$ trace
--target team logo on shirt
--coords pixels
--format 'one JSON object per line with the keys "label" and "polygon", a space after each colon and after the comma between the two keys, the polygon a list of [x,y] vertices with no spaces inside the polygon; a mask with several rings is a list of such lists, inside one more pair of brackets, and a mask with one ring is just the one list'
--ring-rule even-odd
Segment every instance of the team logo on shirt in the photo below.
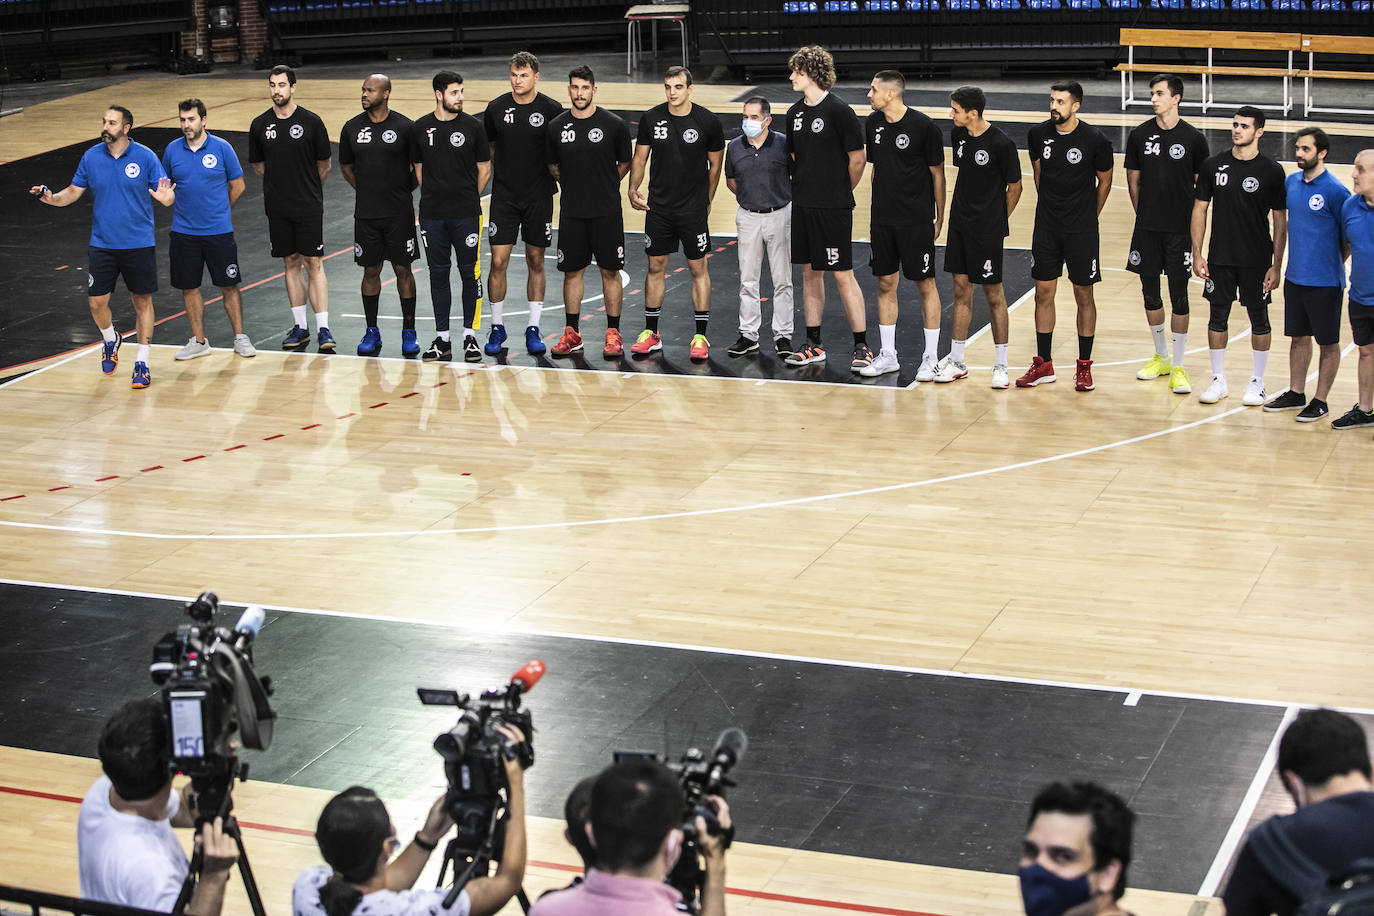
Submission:
{"label": "team logo on shirt", "polygon": [[294,125],[289,129],[289,134],[292,139],[300,139],[304,133],[304,128],[300,125]]}
{"label": "team logo on shirt", "polygon": [[455,132],[450,135],[450,144],[456,148],[461,147],[466,143],[466,135],[460,131],[459,132]]}
{"label": "team logo on shirt", "polygon": [[1318,193],[1313,195],[1309,198],[1308,205],[1310,210],[1315,211],[1321,211],[1325,205],[1324,195]]}
{"label": "team logo on shirt", "polygon": [[125,167],[124,171],[127,177],[134,179],[138,178],[141,173],[141,169],[138,163],[134,162],[130,162]]}
{"label": "team logo on shirt", "polygon": [[1071,164],[1078,164],[1082,159],[1082,152],[1077,148],[1070,148],[1066,154],[1067,161]]}
{"label": "team logo on shirt", "polygon": [[208,153],[201,159],[203,166],[207,169],[214,169],[218,163],[217,157],[213,153]]}
{"label": "team logo on shirt", "polygon": [[497,234],[498,228],[496,222],[491,222],[488,226],[488,233],[489,237],[493,237]]}
{"label": "team logo on shirt", "polygon": [[370,127],[363,127],[358,132],[356,136],[356,143],[371,143],[372,137]]}
{"label": "team logo on shirt", "polygon": [[977,150],[974,156],[975,163],[980,166],[986,166],[990,160],[990,156],[986,150]]}
{"label": "team logo on shirt", "polygon": [[528,121],[529,125],[536,128],[541,127],[544,123],[544,117],[542,113],[538,112],[534,112],[529,115]]}
{"label": "team logo on shirt", "polygon": [[1243,190],[1248,193],[1253,193],[1259,189],[1259,182],[1257,178],[1253,176],[1249,176],[1244,179],[1242,183]]}
{"label": "team logo on shirt", "polygon": [[592,128],[588,133],[588,140],[593,143],[598,143],[603,139],[604,135],[603,131],[599,128]]}
{"label": "team logo on shirt", "polygon": [[237,263],[230,263],[225,269],[225,274],[229,279],[233,279],[237,277],[239,273],[239,269]]}
{"label": "team logo on shirt", "polygon": [[395,143],[397,139],[397,133],[393,130],[389,129],[383,132],[382,137],[382,142],[389,144]]}
{"label": "team logo on shirt", "polygon": [[1128,261],[1131,266],[1139,266],[1141,262],[1141,256],[1139,250],[1131,250],[1129,254]]}
{"label": "team logo on shirt", "polygon": [[1176,143],[1171,145],[1169,152],[1170,157],[1175,160],[1182,160],[1187,152],[1183,144]]}
{"label": "team logo on shirt", "polygon": [[683,142],[689,144],[695,143],[699,138],[698,132],[694,129],[688,129],[683,133],[682,138]]}
{"label": "team logo on shirt", "polygon": [[478,237],[477,233],[470,233],[465,240],[466,247],[471,248],[475,248],[478,243]]}
{"label": "team logo on shirt", "polygon": [[907,134],[899,134],[896,139],[895,142],[896,147],[901,150],[908,148],[910,140]]}
{"label": "team logo on shirt", "polygon": [[819,133],[824,129],[825,123],[822,118],[815,118],[811,123],[811,129],[813,133]]}

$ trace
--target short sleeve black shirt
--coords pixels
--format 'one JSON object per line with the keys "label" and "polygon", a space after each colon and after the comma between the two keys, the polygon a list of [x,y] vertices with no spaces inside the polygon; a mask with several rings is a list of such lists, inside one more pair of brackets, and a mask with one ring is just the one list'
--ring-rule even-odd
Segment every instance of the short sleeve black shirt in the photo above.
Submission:
{"label": "short sleeve black shirt", "polygon": [[413,121],[395,111],[390,111],[383,121],[374,123],[365,111],[346,122],[340,132],[340,163],[353,166],[356,188],[354,219],[366,219],[413,216],[412,177],[410,146]]}
{"label": "short sleeve black shirt", "polygon": [[411,161],[422,165],[422,181],[419,214],[422,219],[455,219],[480,215],[480,189],[477,185],[478,162],[490,161],[490,150],[482,124],[475,117],[460,111],[455,118],[441,122],[432,112],[420,118],[412,125],[410,155]]}
{"label": "short sleeve black shirt", "polygon": [[792,182],[794,203],[799,207],[852,209],[855,205],[849,175],[849,153],[864,148],[863,132],[857,116],[850,107],[829,93],[814,105],[809,105],[802,98],[788,110],[785,125],[788,152],[794,156]]}
{"label": "short sleeve black shirt", "polygon": [[621,118],[599,106],[588,118],[575,118],[571,112],[564,112],[551,122],[547,135],[548,161],[559,166],[562,192],[561,212],[576,218],[591,218],[618,212],[620,205],[618,164],[631,161],[631,137],[627,126]]}
{"label": "short sleeve black shirt", "polygon": [[1022,180],[1019,152],[1014,142],[995,126],[991,126],[975,138],[964,128],[956,126],[951,131],[951,158],[958,171],[949,214],[949,227],[979,239],[1005,238],[1009,233],[1006,199],[1006,186]]}
{"label": "short sleeve black shirt", "polygon": [[289,118],[279,118],[271,108],[254,119],[249,130],[249,162],[264,164],[263,187],[265,209],[268,216],[299,218],[306,215],[317,215],[323,213],[323,189],[316,162],[329,160],[333,154],[325,125],[319,116],[298,105]]}
{"label": "short sleeve black shirt", "polygon": [[931,166],[942,166],[944,161],[943,136],[933,121],[921,112],[908,108],[902,118],[890,124],[881,112],[872,112],[865,124],[867,158],[873,165],[873,177],[871,221],[885,225],[914,225],[933,222],[934,216],[934,191]]}
{"label": "short sleeve black shirt", "polygon": [[548,124],[563,112],[562,105],[540,92],[529,104],[518,104],[511,93],[506,93],[490,101],[483,114],[483,126],[489,142],[494,144],[492,198],[520,205],[551,198],[557,186],[547,168],[546,137]]}
{"label": "short sleeve black shirt", "polygon": [[1036,225],[1062,232],[1081,231],[1097,226],[1097,173],[1113,169],[1113,149],[1106,137],[1094,127],[1080,120],[1072,132],[1061,135],[1053,121],[1048,120],[1032,127],[1028,134],[1028,152],[1032,161],[1040,163]]}
{"label": "short sleeve black shirt", "polygon": [[677,214],[698,214],[706,211],[709,204],[709,178],[710,164],[707,153],[723,151],[725,145],[723,130],[717,117],[704,107],[693,104],[685,116],[673,116],[666,102],[645,112],[639,122],[636,143],[648,146],[651,155],[648,200],[650,208]]}
{"label": "short sleeve black shirt", "polygon": [[1285,175],[1282,167],[1274,160],[1262,155],[1249,160],[1237,160],[1229,149],[1206,160],[1198,177],[1195,195],[1197,200],[1210,201],[1212,205],[1212,222],[1208,261],[1219,266],[1248,267],[1269,267],[1273,262],[1273,248],[1269,220],[1270,210],[1286,211]]}
{"label": "short sleeve black shirt", "polygon": [[1159,232],[1188,234],[1189,230],[1195,189],[1195,178],[1209,156],[1208,144],[1202,133],[1182,119],[1171,130],[1163,130],[1152,117],[1131,131],[1127,140],[1124,157],[1124,168],[1141,172],[1135,224],[1136,228]]}

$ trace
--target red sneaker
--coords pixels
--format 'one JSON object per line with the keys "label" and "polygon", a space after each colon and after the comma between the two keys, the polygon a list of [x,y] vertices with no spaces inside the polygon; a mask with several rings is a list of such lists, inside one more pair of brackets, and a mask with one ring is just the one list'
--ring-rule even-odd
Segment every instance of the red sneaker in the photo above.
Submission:
{"label": "red sneaker", "polygon": [[631,349],[632,355],[641,356],[662,350],[662,343],[660,335],[646,328],[641,331]]}
{"label": "red sneaker", "polygon": [[1032,387],[1046,383],[1052,383],[1056,381],[1052,360],[1044,360],[1037,355],[1033,359],[1030,367],[1025,374],[1016,380],[1016,386],[1022,388]]}
{"label": "red sneaker", "polygon": [[709,357],[709,343],[706,337],[701,334],[697,334],[692,337],[689,353],[689,358],[694,361],[706,361]]}
{"label": "red sneaker", "polygon": [[554,357],[565,357],[583,350],[583,341],[581,335],[570,326],[565,326],[564,332],[557,343],[549,350]]}
{"label": "red sneaker", "polygon": [[1076,361],[1075,380],[1075,390],[1081,392],[1091,391],[1095,388],[1091,373],[1092,360],[1080,360]]}
{"label": "red sneaker", "polygon": [[608,328],[606,332],[605,343],[603,350],[603,357],[608,359],[617,358],[623,355],[623,343],[621,335],[618,329],[612,328]]}

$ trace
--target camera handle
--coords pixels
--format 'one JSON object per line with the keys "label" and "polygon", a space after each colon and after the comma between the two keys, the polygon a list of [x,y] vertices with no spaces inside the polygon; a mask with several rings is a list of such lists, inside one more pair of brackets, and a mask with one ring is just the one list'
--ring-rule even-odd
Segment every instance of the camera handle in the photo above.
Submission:
{"label": "camera handle", "polygon": [[[238,852],[237,866],[254,916],[266,916],[264,905],[253,875],[237,820],[231,814],[224,817],[223,832],[234,839]],[[187,877],[171,913],[180,916],[189,902],[202,873],[204,864],[204,848],[197,848],[191,858]],[[201,821],[197,820],[197,828],[201,827]]]}
{"label": "camera handle", "polygon": [[[494,808],[482,845],[471,857],[458,851],[459,838],[455,837],[447,843],[437,885],[442,886],[450,865],[454,866],[454,882],[442,903],[444,909],[451,908],[479,865],[487,869],[492,861],[499,863],[501,854],[494,851],[494,839],[500,819],[500,811]],[[524,914],[530,912],[531,902],[521,886],[515,894]],[[461,859],[465,863],[460,873],[457,865]]]}

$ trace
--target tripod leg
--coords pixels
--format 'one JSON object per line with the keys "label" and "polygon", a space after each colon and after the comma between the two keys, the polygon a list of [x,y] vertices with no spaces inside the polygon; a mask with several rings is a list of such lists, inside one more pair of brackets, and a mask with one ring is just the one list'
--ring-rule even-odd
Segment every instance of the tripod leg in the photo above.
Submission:
{"label": "tripod leg", "polygon": [[255,916],[267,916],[260,893],[254,878],[237,821],[231,816],[226,823],[224,828],[225,832],[233,836],[238,850],[238,867],[252,911]]}

